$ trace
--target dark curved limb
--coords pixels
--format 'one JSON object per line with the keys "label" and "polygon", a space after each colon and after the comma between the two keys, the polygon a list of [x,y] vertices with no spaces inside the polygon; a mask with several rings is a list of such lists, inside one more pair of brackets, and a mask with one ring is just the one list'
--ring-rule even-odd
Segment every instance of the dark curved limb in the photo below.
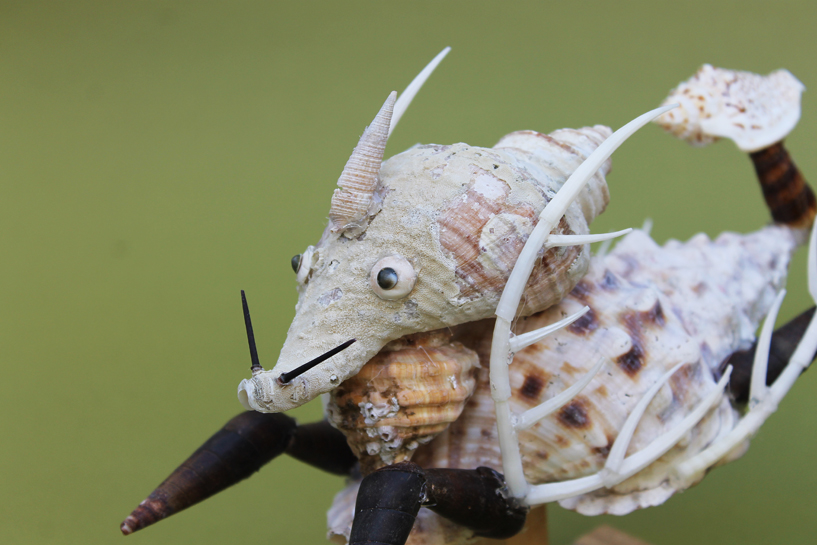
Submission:
{"label": "dark curved limb", "polygon": [[350,475],[354,469],[358,461],[348,444],[345,435],[324,420],[317,422],[298,426],[292,439],[285,452],[296,459],[330,473],[338,475]]}
{"label": "dark curved limb", "polygon": [[354,456],[341,432],[333,429],[325,422],[297,426],[295,420],[283,414],[265,414],[247,410],[234,417],[200,447],[149,495],[123,522],[120,528],[123,534],[127,535],[198,503],[250,476],[274,458],[285,452],[300,460],[333,473],[349,474],[355,463]]}
{"label": "dark curved limb", "polygon": [[481,467],[474,470],[458,469],[423,469],[410,462],[403,462],[379,469],[364,478],[358,494],[349,545],[402,545],[406,542],[420,507],[425,506],[454,522],[473,530],[477,536],[501,539],[511,537],[520,531],[524,525],[528,509],[505,494],[505,483],[501,475],[492,469]]}
{"label": "dark curved limb", "polygon": [[[776,330],[773,335],[770,347],[767,377],[767,385],[771,386],[784,369],[805,332],[810,321],[815,312],[815,307],[812,307]],[[753,362],[756,346],[754,346],[748,350],[735,353],[722,364],[722,370],[730,363],[733,367],[729,388],[731,394],[738,403],[747,403],[749,394]]]}

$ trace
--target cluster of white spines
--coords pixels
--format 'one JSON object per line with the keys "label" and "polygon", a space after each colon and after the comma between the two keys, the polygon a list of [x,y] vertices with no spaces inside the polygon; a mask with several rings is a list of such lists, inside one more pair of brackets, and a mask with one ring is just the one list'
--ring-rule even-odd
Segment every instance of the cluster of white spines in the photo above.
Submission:
{"label": "cluster of white spines", "polygon": [[[604,467],[593,475],[562,482],[530,485],[525,478],[516,434],[563,407],[585,388],[602,366],[602,361],[573,385],[544,403],[519,415],[512,414],[509,403],[511,396],[508,368],[515,352],[576,320],[587,311],[587,306],[579,312],[546,328],[515,337],[510,333],[511,324],[539,248],[607,240],[625,234],[628,230],[602,235],[567,236],[550,234],[561,216],[589,178],[623,141],[643,125],[674,107],[670,104],[644,114],[621,128],[609,138],[579,167],[542,212],[537,226],[527,242],[510,277],[498,306],[490,363],[491,392],[495,407],[503,469],[510,493],[534,506],[587,493],[604,487],[610,488],[641,471],[662,456],[702,420],[723,395],[731,374],[729,366],[717,383],[678,425],[656,438],[645,448],[629,456],[625,456],[636,428],[654,396],[684,364],[677,365],[660,377],[642,397],[628,417],[611,448]],[[817,320],[813,319],[787,366],[773,386],[766,387],[766,370],[773,326],[784,294],[781,290],[767,317],[758,344],[752,375],[749,411],[731,432],[701,452],[677,465],[671,476],[686,483],[696,480],[738,446],[752,436],[775,410],[798,376],[808,365],[817,347]],[[817,300],[817,236],[813,231],[809,248],[809,289],[813,299]]]}

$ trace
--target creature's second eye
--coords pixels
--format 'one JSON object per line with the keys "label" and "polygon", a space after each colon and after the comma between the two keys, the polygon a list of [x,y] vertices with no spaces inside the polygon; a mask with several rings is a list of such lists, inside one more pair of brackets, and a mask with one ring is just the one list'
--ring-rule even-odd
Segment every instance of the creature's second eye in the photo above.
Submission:
{"label": "creature's second eye", "polygon": [[297,254],[292,257],[291,261],[291,265],[294,272],[298,272],[300,268],[302,258],[302,254]]}
{"label": "creature's second eye", "polygon": [[416,282],[416,273],[412,265],[405,258],[398,256],[388,256],[378,261],[372,269],[370,276],[370,284],[375,293],[382,299],[393,300],[403,298],[411,292]]}

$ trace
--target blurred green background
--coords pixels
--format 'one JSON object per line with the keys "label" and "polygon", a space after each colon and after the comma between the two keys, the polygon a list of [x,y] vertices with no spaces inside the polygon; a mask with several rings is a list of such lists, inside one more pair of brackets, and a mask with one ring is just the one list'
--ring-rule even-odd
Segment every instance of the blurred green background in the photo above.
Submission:
{"label": "blurred green background", "polygon": [[[251,479],[194,508],[125,539],[117,524],[181,461],[240,408],[235,392],[249,365],[238,290],[248,290],[262,362],[271,366],[283,341],[297,296],[289,258],[317,240],[325,223],[332,189],[353,145],[390,90],[400,90],[446,44],[454,49],[414,102],[389,144],[388,156],[419,142],[493,145],[502,134],[519,129],[551,130],[599,123],[617,127],[660,102],[671,87],[692,75],[702,63],[765,73],[785,66],[811,89],[817,89],[815,10],[813,2],[656,3],[432,2],[0,2],[0,370],[0,543],[282,543],[324,543],[326,509],[342,481],[282,457]],[[612,524],[657,545],[700,543],[813,543],[817,528],[817,470],[813,462],[817,384],[813,372],[804,376],[740,461],[714,471],[701,484],[660,506],[622,517],[587,518],[551,507],[551,543],[563,544],[600,523]],[[769,221],[748,160],[729,142],[694,150],[649,125],[615,155],[610,207],[594,227],[597,232],[639,225],[649,215],[658,241],[726,230],[749,231]],[[817,180],[817,102],[806,92],[801,124],[787,142],[805,175]],[[807,307],[803,255],[798,256],[781,321]],[[320,408],[314,403],[294,412],[303,420],[319,419]]]}

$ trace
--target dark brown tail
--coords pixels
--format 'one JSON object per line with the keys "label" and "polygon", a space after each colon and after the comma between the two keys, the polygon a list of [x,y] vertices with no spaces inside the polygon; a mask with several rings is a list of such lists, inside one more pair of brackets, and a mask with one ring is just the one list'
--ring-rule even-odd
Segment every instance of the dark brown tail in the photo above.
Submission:
{"label": "dark brown tail", "polygon": [[817,212],[817,202],[814,194],[790,156],[781,141],[767,148],[749,154],[753,163],[767,204],[776,223],[783,224],[793,228],[810,228]]}

